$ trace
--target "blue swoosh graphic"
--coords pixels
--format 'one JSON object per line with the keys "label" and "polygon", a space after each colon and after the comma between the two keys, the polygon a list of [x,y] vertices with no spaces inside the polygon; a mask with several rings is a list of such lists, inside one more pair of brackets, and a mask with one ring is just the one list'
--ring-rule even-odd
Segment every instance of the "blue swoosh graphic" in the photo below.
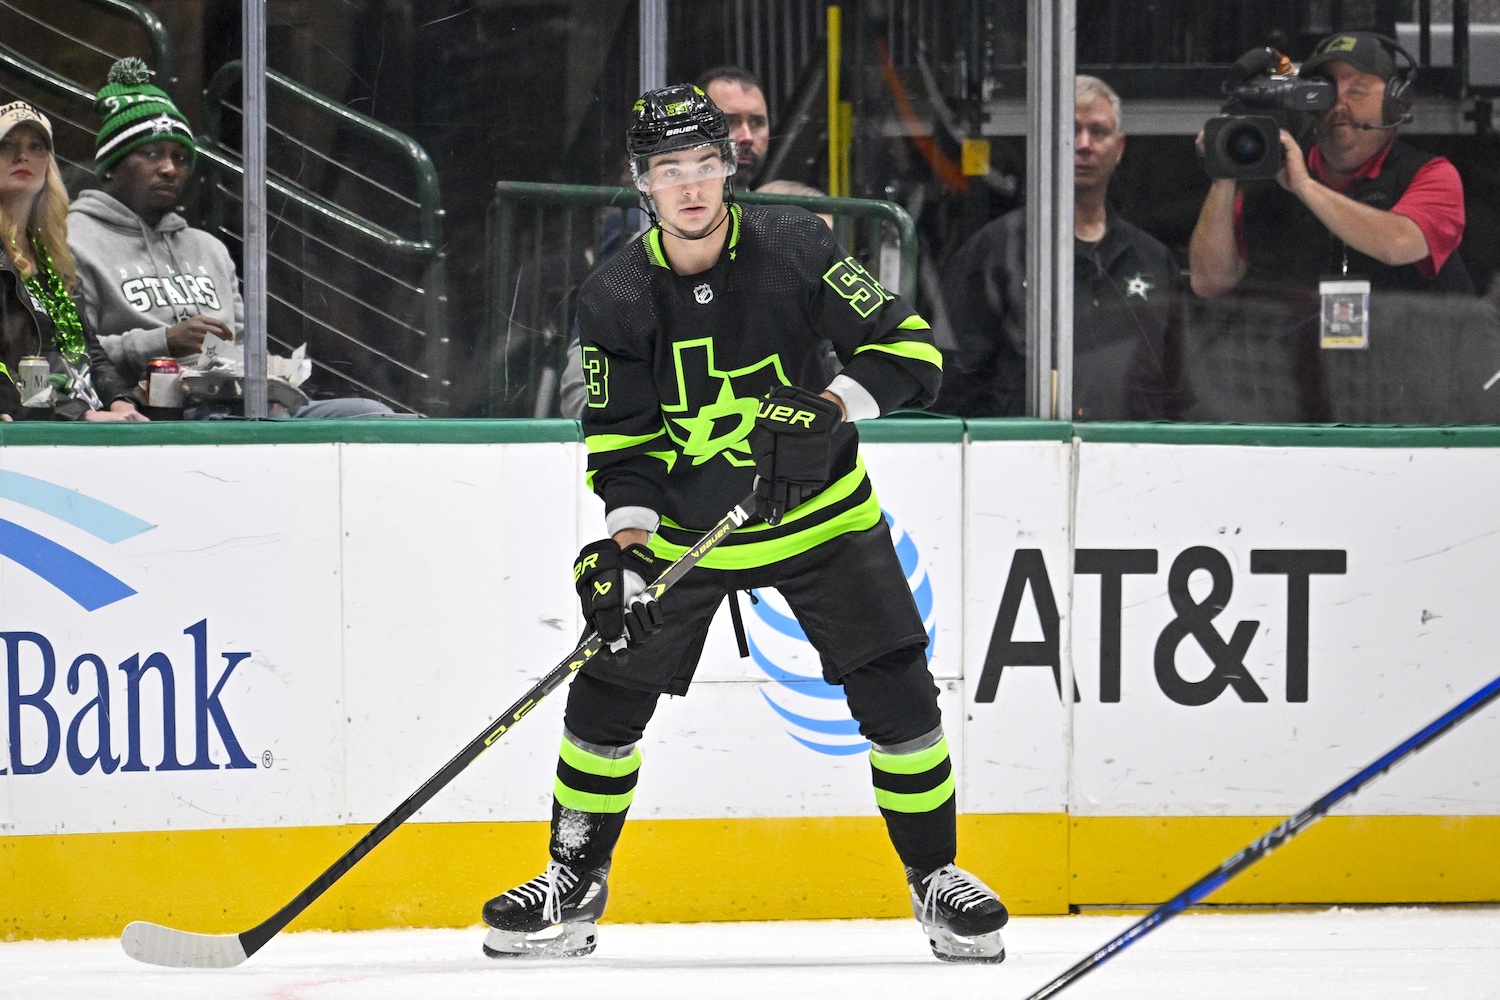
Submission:
{"label": "blue swoosh graphic", "polygon": [[759,648],[751,637],[747,636],[747,642],[753,662],[771,679],[805,696],[826,699],[844,699],[843,689],[827,684],[821,676],[813,677],[799,674],[784,670],[771,662]]}
{"label": "blue swoosh graphic", "polygon": [[153,529],[155,526],[120,509],[78,492],[38,478],[14,472],[0,470],[0,496],[52,516],[110,544],[114,544]]}
{"label": "blue swoosh graphic", "polygon": [[914,600],[918,607],[921,614],[924,619],[931,613],[933,606],[933,596],[930,577],[924,575],[922,581],[913,593]]}
{"label": "blue swoosh graphic", "polygon": [[807,641],[807,636],[795,618],[785,615],[771,608],[766,600],[759,598],[759,591],[751,591],[757,596],[757,601],[751,605],[754,614],[762,621],[779,633],[798,640]]}
{"label": "blue swoosh graphic", "polygon": [[[918,549],[909,534],[903,533],[895,542],[895,548],[905,576],[910,579],[917,567],[919,559]],[[887,520],[890,521],[890,517],[887,513]]]}
{"label": "blue swoosh graphic", "polygon": [[828,755],[849,756],[863,753],[869,750],[870,746],[869,741],[864,741],[854,744],[823,744],[805,739],[787,730],[787,735],[804,746],[816,752]]}
{"label": "blue swoosh graphic", "polygon": [[762,690],[759,692],[765,701],[780,715],[788,721],[808,731],[832,735],[859,735],[858,724],[854,719],[838,720],[816,719],[799,715],[788,710],[779,705]]}
{"label": "blue swoosh graphic", "polygon": [[133,595],[136,591],[89,560],[26,528],[0,518],[0,553],[28,569],[61,591],[87,611],[92,611]]}

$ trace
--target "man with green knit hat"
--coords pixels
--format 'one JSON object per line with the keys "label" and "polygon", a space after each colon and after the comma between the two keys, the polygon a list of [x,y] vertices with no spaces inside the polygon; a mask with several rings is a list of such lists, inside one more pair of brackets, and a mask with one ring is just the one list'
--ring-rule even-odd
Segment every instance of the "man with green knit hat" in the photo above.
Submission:
{"label": "man with green knit hat", "polygon": [[106,85],[97,95],[95,107],[103,119],[97,138],[95,168],[101,178],[107,179],[112,167],[132,151],[142,146],[165,139],[177,142],[188,151],[190,171],[196,164],[197,151],[192,131],[184,116],[166,93],[150,83],[151,72],[141,59],[129,57],[115,63],[109,72]]}
{"label": "man with green knit hat", "polygon": [[103,187],[82,191],[69,210],[69,242],[77,260],[79,281],[76,297],[85,322],[95,331],[109,356],[131,383],[143,379],[150,359],[167,356],[190,359],[200,353],[207,334],[232,340],[243,326],[243,309],[235,266],[225,245],[208,232],[190,227],[177,209],[197,156],[191,127],[167,94],[149,82],[151,74],[142,60],[131,57],[116,62],[94,104],[102,119],[96,146],[95,171]]}
{"label": "man with green knit hat", "polygon": [[[151,72],[141,60],[131,57],[116,62],[94,105],[102,120],[97,139],[95,169],[102,187],[81,192],[69,209],[69,244],[76,258],[79,282],[74,296],[84,321],[96,334],[109,357],[132,384],[144,378],[151,359],[170,356],[192,364],[201,353],[207,334],[226,341],[241,337],[244,315],[236,268],[226,246],[211,233],[190,226],[177,210],[198,155],[192,129],[169,95],[150,83]],[[363,399],[308,400],[288,384],[271,379],[272,403],[297,416],[358,416],[391,412],[385,404]],[[187,416],[207,415],[190,408]]]}

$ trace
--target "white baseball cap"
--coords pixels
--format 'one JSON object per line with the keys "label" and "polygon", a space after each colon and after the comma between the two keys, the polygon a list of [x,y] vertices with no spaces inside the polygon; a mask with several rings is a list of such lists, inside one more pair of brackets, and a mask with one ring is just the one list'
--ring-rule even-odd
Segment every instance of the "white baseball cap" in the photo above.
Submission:
{"label": "white baseball cap", "polygon": [[38,126],[44,134],[49,148],[53,145],[52,127],[46,116],[25,101],[16,101],[0,107],[0,140],[4,139],[16,126],[25,123],[32,123]]}

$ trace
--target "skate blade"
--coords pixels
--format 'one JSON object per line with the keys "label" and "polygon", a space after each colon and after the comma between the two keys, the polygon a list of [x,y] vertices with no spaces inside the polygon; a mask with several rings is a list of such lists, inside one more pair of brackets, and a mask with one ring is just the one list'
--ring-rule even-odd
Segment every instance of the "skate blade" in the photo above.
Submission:
{"label": "skate blade", "polygon": [[534,932],[519,932],[490,929],[482,945],[485,956],[498,959],[553,959],[585,956],[593,952],[597,944],[596,924],[592,922],[569,922]]}
{"label": "skate blade", "polygon": [[928,928],[929,944],[935,957],[945,962],[998,964],[1005,960],[1005,949],[999,931],[968,937],[937,927]]}

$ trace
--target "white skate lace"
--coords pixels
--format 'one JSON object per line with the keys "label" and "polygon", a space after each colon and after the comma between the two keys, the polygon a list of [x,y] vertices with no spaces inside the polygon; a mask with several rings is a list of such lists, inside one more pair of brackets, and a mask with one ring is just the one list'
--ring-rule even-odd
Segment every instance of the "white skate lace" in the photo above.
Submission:
{"label": "white skate lace", "polygon": [[993,896],[973,875],[951,864],[933,871],[921,880],[927,887],[921,912],[921,920],[925,924],[936,918],[937,906],[940,900],[957,910],[964,910]]}
{"label": "white skate lace", "polygon": [[561,907],[561,896],[571,890],[578,883],[578,877],[566,866],[550,860],[547,870],[542,874],[505,894],[528,908],[540,903],[542,908],[542,919],[557,925],[562,922]]}

